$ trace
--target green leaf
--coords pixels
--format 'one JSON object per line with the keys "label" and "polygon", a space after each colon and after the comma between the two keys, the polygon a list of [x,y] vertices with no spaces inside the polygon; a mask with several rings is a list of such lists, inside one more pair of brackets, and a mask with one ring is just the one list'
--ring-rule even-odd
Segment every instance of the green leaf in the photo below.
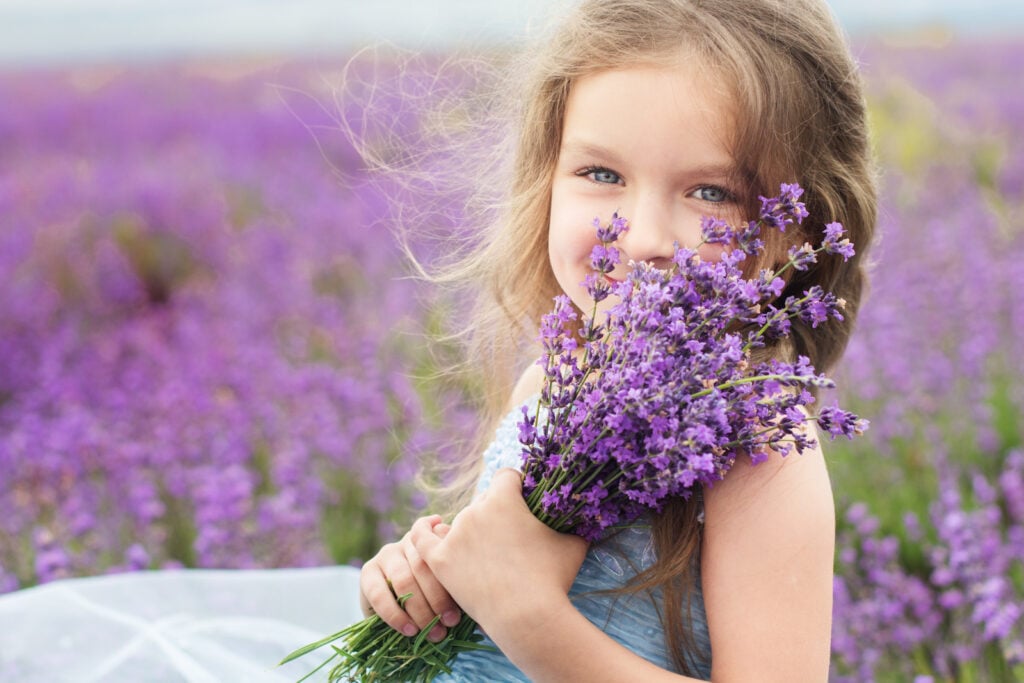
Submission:
{"label": "green leaf", "polygon": [[323,639],[302,647],[296,650],[288,655],[277,664],[280,666],[294,660],[330,643],[334,642],[346,636],[352,627],[347,628]]}
{"label": "green leaf", "polygon": [[438,615],[425,627],[420,631],[413,644],[412,649],[414,653],[417,653],[425,641],[427,636],[430,631],[440,620],[440,615]]}

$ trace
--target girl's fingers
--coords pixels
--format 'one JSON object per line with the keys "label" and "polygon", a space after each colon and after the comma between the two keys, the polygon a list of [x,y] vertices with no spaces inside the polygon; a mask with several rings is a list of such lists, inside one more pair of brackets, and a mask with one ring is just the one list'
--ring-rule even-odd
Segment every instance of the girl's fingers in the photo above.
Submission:
{"label": "girl's fingers", "polygon": [[379,563],[372,561],[365,564],[360,576],[360,589],[363,596],[370,609],[392,628],[408,636],[415,636],[420,630],[407,613],[402,609],[389,586],[389,581]]}
{"label": "girl's fingers", "polygon": [[[430,530],[442,525],[438,516],[419,519],[414,525],[403,541],[403,546],[408,564],[411,569],[422,592],[428,608],[424,615],[409,613],[418,624],[423,617],[428,624],[436,615],[441,617],[440,625],[449,627],[456,625],[461,618],[461,612],[449,593],[437,579],[412,542],[411,537],[419,531],[426,533]],[[418,604],[413,608],[418,609],[422,606]]]}
{"label": "girl's fingers", "polygon": [[[458,624],[462,613],[447,591],[435,577],[410,541],[411,531],[400,542],[384,546],[378,554],[364,566],[360,582],[365,601],[389,626],[406,635],[416,635],[439,615],[442,620],[431,629],[427,639],[436,642],[446,635],[446,627]],[[440,524],[440,516],[431,516],[417,521],[413,528],[429,529]],[[397,599],[406,595],[410,596],[401,605]]]}
{"label": "girl's fingers", "polygon": [[[440,524],[433,528],[425,528],[414,525],[409,533],[409,537],[413,546],[421,557],[430,557],[450,530],[448,525]],[[438,527],[444,527],[443,536]],[[461,511],[456,517],[456,522],[462,514]]]}
{"label": "girl's fingers", "polygon": [[[419,583],[405,554],[405,548],[403,547],[401,556],[393,560],[390,564],[382,565],[384,575],[390,582],[395,595],[391,600],[397,604],[399,599],[408,596],[400,606],[414,626],[416,634],[431,622],[435,615],[432,611],[424,589]],[[404,633],[408,634],[405,629],[399,629]]]}
{"label": "girl's fingers", "polygon": [[443,636],[445,632],[444,626],[454,626],[461,617],[458,607],[444,588],[427,566],[411,543],[406,547],[406,557],[416,579],[422,599],[414,601],[411,599],[405,604],[406,610],[418,625],[425,626],[437,616],[441,616],[441,621],[430,634]]}

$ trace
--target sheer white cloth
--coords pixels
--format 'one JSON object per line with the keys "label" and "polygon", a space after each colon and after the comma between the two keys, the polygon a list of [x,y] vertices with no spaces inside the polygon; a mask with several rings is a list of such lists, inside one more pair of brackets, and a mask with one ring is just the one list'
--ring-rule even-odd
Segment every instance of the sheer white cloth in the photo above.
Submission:
{"label": "sheer white cloth", "polygon": [[349,566],[302,569],[254,570],[184,570],[144,572],[65,580],[0,596],[0,681],[15,683],[250,683],[292,683],[319,664],[325,656],[318,652],[278,668],[280,659],[296,648],[322,638],[362,618],[358,605],[358,570]]}

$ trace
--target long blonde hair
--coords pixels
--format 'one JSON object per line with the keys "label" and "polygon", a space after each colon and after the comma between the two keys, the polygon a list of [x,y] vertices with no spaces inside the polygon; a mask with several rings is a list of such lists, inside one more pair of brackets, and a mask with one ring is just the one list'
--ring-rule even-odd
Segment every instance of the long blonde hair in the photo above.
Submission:
{"label": "long blonde hair", "polygon": [[[731,89],[736,108],[734,155],[746,184],[746,198],[753,212],[758,195],[772,196],[782,182],[799,182],[811,217],[799,232],[788,231],[786,240],[816,242],[826,222],[840,221],[859,251],[855,259],[828,258],[791,280],[782,298],[817,284],[847,300],[846,320],[813,329],[795,323],[790,347],[775,352],[807,355],[818,369],[826,372],[840,358],[851,333],[865,285],[864,254],[872,239],[876,215],[875,178],[868,137],[861,80],[842,35],[824,2],[817,0],[583,0],[553,33],[514,62],[516,72],[525,75],[512,100],[517,103],[509,193],[474,250],[437,278],[443,281],[470,283],[474,303],[465,335],[470,361],[489,381],[484,397],[482,433],[490,433],[506,406],[516,376],[529,360],[537,322],[559,292],[546,251],[552,174],[559,152],[566,101],[576,79],[591,73],[639,64],[677,64],[680,58],[697,59]],[[700,546],[699,502],[679,502],[651,521],[658,560],[625,590],[661,590],[665,605],[688,605]],[[695,655],[682,611],[668,608],[662,616],[669,651],[680,671],[691,671]],[[479,473],[479,451],[468,452],[452,497],[456,507],[468,498]]]}

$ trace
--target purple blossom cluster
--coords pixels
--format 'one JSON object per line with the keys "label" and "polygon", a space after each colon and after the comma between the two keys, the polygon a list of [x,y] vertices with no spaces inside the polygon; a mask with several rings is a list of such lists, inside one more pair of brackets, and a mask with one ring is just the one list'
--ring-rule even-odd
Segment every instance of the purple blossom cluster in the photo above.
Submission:
{"label": "purple blossom cluster", "polygon": [[1014,85],[1024,54],[1021,40],[961,40],[939,49],[875,44],[864,47],[877,147],[884,167],[879,240],[870,294],[838,376],[844,381],[843,401],[873,420],[869,438],[833,450],[832,471],[839,504],[872,521],[872,531],[850,519],[839,542],[833,640],[835,680],[863,681],[912,680],[913,674],[933,680],[1024,681],[1020,657],[1024,596],[1024,533],[1020,525],[1024,481],[1019,448],[1024,441],[1024,369],[1019,340],[1024,338],[1024,223],[1024,136],[1024,95]]}
{"label": "purple blossom cluster", "polygon": [[962,40],[938,49],[870,45],[864,49],[875,117],[875,135],[884,169],[878,242],[869,299],[863,310],[839,376],[856,395],[858,408],[872,417],[871,441],[876,449],[887,452],[911,439],[939,448],[951,438],[969,438],[972,446],[989,453],[1019,441],[1021,434],[1013,417],[1024,413],[1024,357],[1019,352],[1019,340],[1024,337],[1024,212],[1024,137],[1019,126],[1024,117],[1024,94],[1015,86],[1024,54],[1021,40]]}
{"label": "purple blossom cluster", "polygon": [[948,465],[941,466],[941,492],[924,524],[912,511],[905,514],[902,537],[885,532],[863,502],[849,506],[839,539],[833,632],[834,680],[852,683],[874,681],[880,672],[945,680],[1018,680],[1024,671],[1024,601],[1013,584],[1015,568],[1019,572],[1024,538],[1024,485],[1024,452],[1011,452],[1007,468],[996,483],[977,473],[964,483]]}
{"label": "purple blossom cluster", "polygon": [[[427,402],[415,376],[430,369],[420,338],[433,313],[405,274],[399,249],[386,232],[368,229],[384,214],[383,194],[359,175],[355,152],[313,100],[267,85],[268,75],[283,86],[310,87],[306,69],[231,74],[211,68],[152,67],[113,75],[102,69],[1,76],[0,97],[5,103],[0,120],[0,341],[0,592],[61,577],[158,567],[252,567],[324,564],[368,556],[418,502],[411,486],[421,452],[439,449],[469,424],[458,393],[435,388]],[[337,168],[347,173],[347,184],[338,183]]]}
{"label": "purple blossom cluster", "polygon": [[[878,536],[879,521],[870,515],[862,502],[849,507],[845,522],[850,529],[839,537],[837,568],[841,568],[835,579],[834,608],[838,618],[834,619],[832,638],[833,662],[832,680],[839,682],[874,681],[876,673],[883,671],[902,676],[902,680],[910,680],[917,669],[914,657],[920,644],[934,638],[941,624],[941,616],[935,608],[934,595],[927,582],[906,570],[900,555],[900,541],[896,536]],[[904,654],[895,667],[883,657],[892,648]]]}
{"label": "purple blossom cluster", "polygon": [[[695,249],[676,247],[672,266],[663,270],[646,263],[633,264],[625,281],[610,286],[606,277],[620,260],[613,243],[629,226],[617,214],[606,226],[595,220],[600,245],[594,246],[586,288],[595,305],[593,314],[580,318],[567,295],[556,297],[554,310],[543,318],[540,337],[545,380],[536,412],[525,406],[519,427],[523,453],[524,495],[537,517],[553,528],[597,541],[606,531],[660,508],[671,497],[687,498],[700,486],[710,486],[722,479],[739,456],[761,463],[772,450],[783,455],[815,446],[806,409],[816,400],[809,388],[834,386],[802,357],[794,362],[752,360],[751,351],[788,334],[790,319],[800,319],[813,325],[841,316],[842,301],[816,287],[775,306],[784,282],[780,274],[789,268],[801,268],[820,252],[849,258],[853,252],[836,223],[821,247],[806,246],[777,271],[763,270],[753,279],[744,277],[740,264],[763,250],[759,231],[801,222],[807,215],[800,186],[783,184],[778,197],[763,198],[760,217],[735,230],[720,220],[704,220],[704,241],[732,245],[718,261],[703,261]],[[828,434],[851,437],[864,431],[866,422],[835,406],[819,416]],[[618,298],[599,322],[596,305],[611,294]]]}

